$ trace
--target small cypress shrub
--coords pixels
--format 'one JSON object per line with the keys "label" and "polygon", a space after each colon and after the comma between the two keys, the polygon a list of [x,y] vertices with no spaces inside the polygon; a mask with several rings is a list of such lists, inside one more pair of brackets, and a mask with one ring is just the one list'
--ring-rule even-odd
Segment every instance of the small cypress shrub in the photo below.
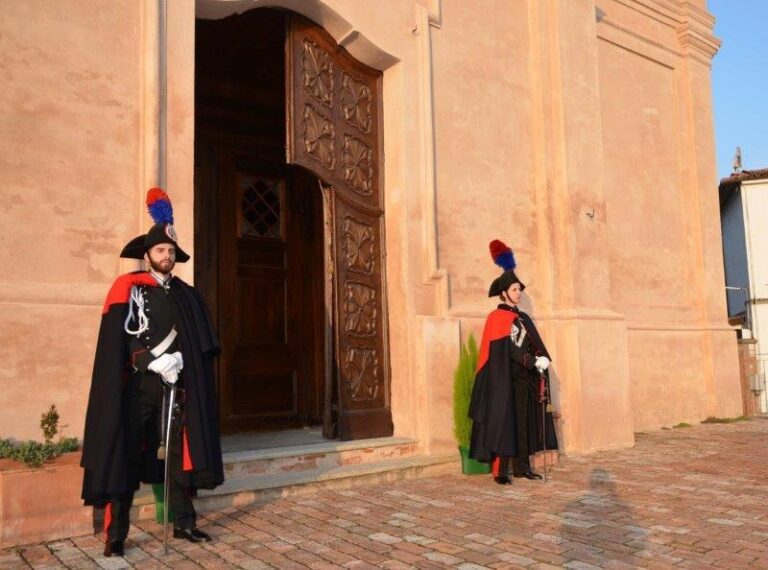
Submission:
{"label": "small cypress shrub", "polygon": [[469,408],[478,360],[478,347],[474,335],[470,334],[466,344],[462,344],[458,363],[454,373],[453,395],[454,399],[453,405],[454,419],[454,435],[459,446],[469,447],[472,424],[472,420],[469,417]]}
{"label": "small cypress shrub", "polygon": [[56,408],[55,404],[52,404],[47,412],[44,412],[41,416],[40,426],[43,433],[44,439],[47,443],[51,442],[53,438],[59,431],[58,426],[60,416]]}

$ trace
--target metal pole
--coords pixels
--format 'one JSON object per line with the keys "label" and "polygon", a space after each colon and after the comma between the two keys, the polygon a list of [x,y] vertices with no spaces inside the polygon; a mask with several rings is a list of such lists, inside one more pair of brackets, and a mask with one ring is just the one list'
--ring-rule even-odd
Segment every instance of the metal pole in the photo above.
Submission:
{"label": "metal pole", "polygon": [[159,99],[158,118],[158,185],[166,191],[167,177],[167,0],[158,0],[158,22],[159,34],[158,49],[159,53],[158,66]]}

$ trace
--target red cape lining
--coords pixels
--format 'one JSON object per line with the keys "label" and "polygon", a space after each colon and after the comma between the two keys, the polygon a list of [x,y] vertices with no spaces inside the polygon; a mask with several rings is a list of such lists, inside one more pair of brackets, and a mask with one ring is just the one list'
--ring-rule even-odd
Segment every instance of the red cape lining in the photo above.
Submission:
{"label": "red cape lining", "polygon": [[486,321],[483,333],[478,361],[477,373],[479,372],[487,362],[489,356],[490,344],[494,341],[510,335],[513,322],[518,318],[518,314],[514,312],[500,309],[497,309],[490,313]]}

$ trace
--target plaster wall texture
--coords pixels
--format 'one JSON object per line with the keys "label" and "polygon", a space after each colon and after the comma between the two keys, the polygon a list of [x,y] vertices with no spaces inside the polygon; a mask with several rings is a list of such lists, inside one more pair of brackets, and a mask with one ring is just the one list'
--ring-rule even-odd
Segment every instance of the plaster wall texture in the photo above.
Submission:
{"label": "plaster wall texture", "polygon": [[[451,381],[460,339],[479,329],[494,301],[484,297],[495,275],[486,244],[497,236],[514,247],[528,294],[523,305],[536,318],[554,357],[555,399],[564,414],[561,437],[569,453],[632,444],[634,430],[714,415],[736,415],[733,402],[740,402],[735,340],[722,331],[725,323],[716,195],[709,201],[702,190],[714,186],[714,157],[708,65],[712,54],[711,22],[701,2],[596,2],[605,15],[597,24],[594,0],[398,1],[362,4],[353,0],[181,1],[169,2],[169,143],[167,188],[174,202],[182,245],[192,251],[194,99],[194,19],[267,5],[296,10],[318,22],[359,60],[383,71],[386,237],[393,417],[397,434],[417,436],[425,453],[452,451]],[[1,70],[6,84],[0,120],[11,135],[0,140],[0,182],[8,199],[0,211],[4,263],[19,268],[0,279],[0,343],[7,351],[1,379],[15,389],[0,394],[0,435],[36,437],[38,416],[55,396],[71,434],[81,431],[101,301],[113,276],[134,266],[116,261],[120,246],[147,226],[140,198],[156,182],[156,15],[153,1],[102,4],[97,9],[72,0],[43,8],[41,2],[12,3],[0,15]],[[659,372],[680,362],[678,350],[657,350],[659,344],[687,351],[679,403],[659,395],[673,380]],[[709,51],[685,52],[690,25]],[[26,339],[45,328],[46,357]],[[179,273],[189,280],[190,264]]]}
{"label": "plaster wall texture", "polygon": [[39,415],[53,402],[58,406],[67,435],[80,435],[101,303],[113,276],[121,269],[116,253],[139,227],[139,206],[135,199],[141,173],[141,108],[140,14],[132,3],[32,2],[6,2],[0,12],[0,83],[0,185],[3,200],[0,209],[0,268],[0,344],[2,352],[0,406],[0,436],[39,438]]}

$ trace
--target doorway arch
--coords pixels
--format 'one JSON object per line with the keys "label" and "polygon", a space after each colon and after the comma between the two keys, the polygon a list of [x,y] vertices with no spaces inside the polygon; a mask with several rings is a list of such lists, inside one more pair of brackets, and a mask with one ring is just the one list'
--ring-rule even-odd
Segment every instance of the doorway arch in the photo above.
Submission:
{"label": "doorway arch", "polygon": [[[197,21],[195,163],[196,282],[214,309],[225,347],[219,369],[222,428],[229,432],[322,421],[325,436],[352,439],[392,435],[384,255],[384,216],[381,180],[381,73],[356,61],[317,24],[295,13],[280,10],[256,9],[217,20]],[[280,80],[285,89],[282,106],[277,103]],[[325,291],[320,286],[326,272],[332,276]],[[285,57],[280,61],[279,46],[283,44]]]}

